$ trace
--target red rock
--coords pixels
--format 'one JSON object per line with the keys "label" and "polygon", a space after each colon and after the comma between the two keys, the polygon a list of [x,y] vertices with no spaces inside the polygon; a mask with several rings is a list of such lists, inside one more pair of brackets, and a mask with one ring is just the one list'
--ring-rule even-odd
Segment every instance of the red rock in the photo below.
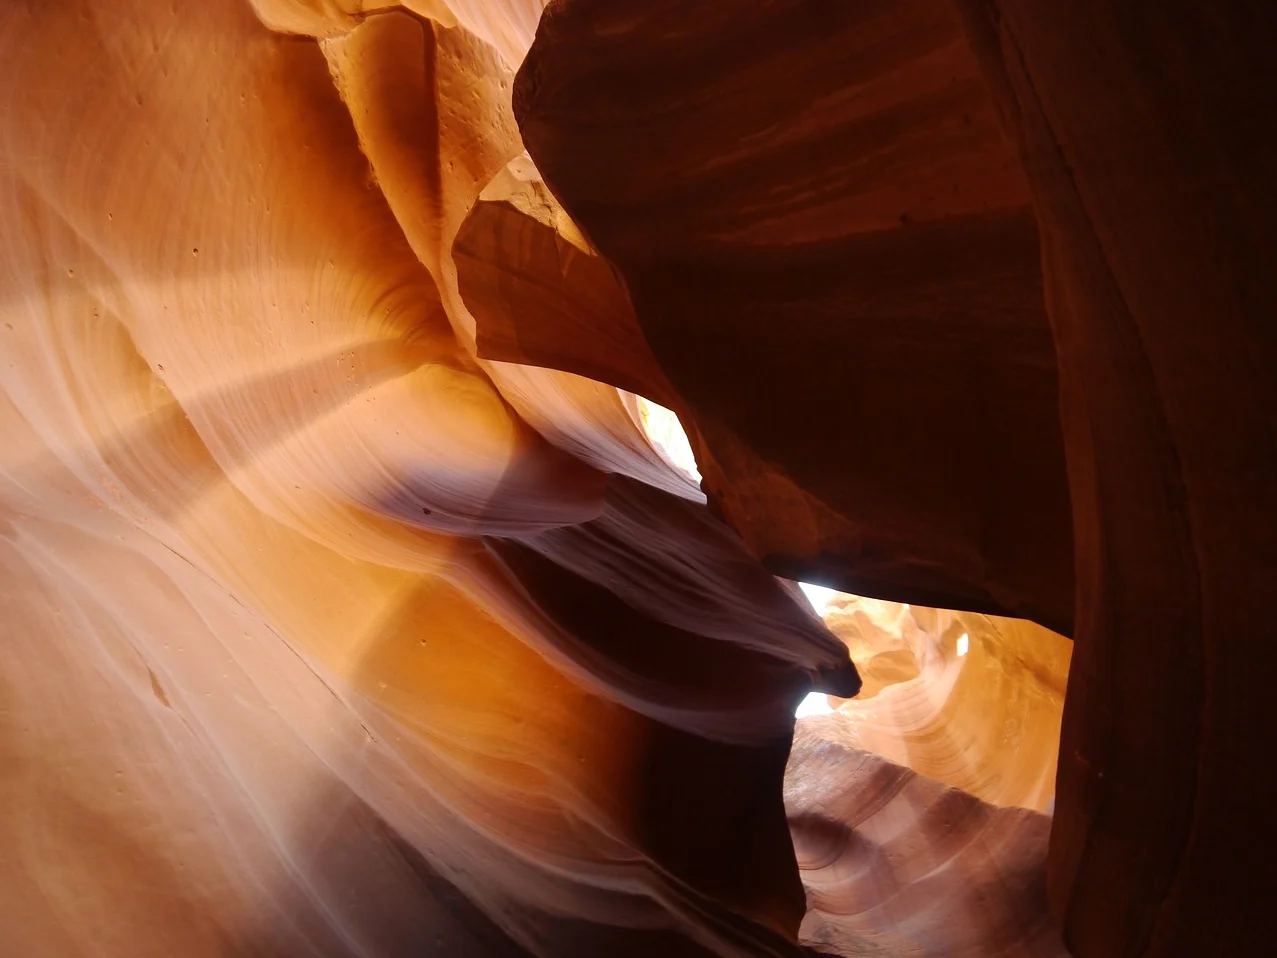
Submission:
{"label": "red rock", "polygon": [[622,272],[647,343],[692,416],[707,494],[755,553],[779,573],[899,601],[1025,616],[1067,633],[1072,621],[1071,544],[1052,345],[1043,307],[1036,228],[1024,179],[998,131],[992,104],[953,11],[941,0],[873,4],[723,3],[688,14],[685,5],[661,1],[634,9],[585,0],[550,5],[516,82],[514,102],[526,146],[548,184],[592,242]]}
{"label": "red rock", "polygon": [[1264,801],[1274,782],[1264,756],[1277,741],[1277,721],[1264,703],[1274,655],[1261,607],[1277,569],[1277,445],[1274,440],[1276,342],[1270,320],[1277,302],[1269,265],[1274,247],[1274,117],[1277,97],[1268,55],[1277,33],[1271,14],[1247,3],[1222,2],[1207,10],[1180,3],[1139,10],[1087,2],[1047,10],[1013,2],[963,4],[968,30],[1031,180],[1042,231],[1048,310],[1059,356],[1063,421],[1078,549],[1077,642],[1065,711],[1049,880],[1053,906],[1075,955],[1259,954],[1270,936],[1259,875],[1277,840]]}

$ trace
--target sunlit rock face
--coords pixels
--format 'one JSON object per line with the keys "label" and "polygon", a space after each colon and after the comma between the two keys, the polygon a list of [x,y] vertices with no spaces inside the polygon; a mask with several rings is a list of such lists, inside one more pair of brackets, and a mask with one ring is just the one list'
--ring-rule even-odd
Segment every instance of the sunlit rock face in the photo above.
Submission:
{"label": "sunlit rock face", "polygon": [[[1263,954],[1261,874],[1273,849],[1266,754],[1277,741],[1263,684],[1274,669],[1260,596],[1273,578],[1272,238],[1270,89],[1261,84],[1274,32],[1229,1],[1192,17],[1078,4],[895,2],[527,0],[69,0],[0,9],[0,865],[0,951],[25,956],[774,956]],[[817,616],[780,573],[843,588]],[[793,718],[814,687],[824,713]]]}
{"label": "sunlit rock face", "polygon": [[[701,494],[651,447],[618,389],[560,371],[483,359],[474,318],[507,295],[501,276],[559,276],[535,243],[473,218],[463,251],[453,254],[471,212],[534,209],[516,198],[530,180],[510,107],[511,69],[530,40],[537,9],[480,4],[371,13],[316,5],[216,0],[191,6],[122,1],[5,7],[2,17],[2,405],[4,799],[0,822],[5,949],[21,955],[432,954],[790,954],[805,908],[780,792],[796,703],[815,677],[848,696],[858,688],[845,648],[706,511]],[[586,264],[560,279],[616,299],[615,279],[588,248],[554,246]]]}
{"label": "sunlit rock face", "polygon": [[864,687],[857,698],[840,704],[824,735],[852,747],[866,749],[993,804],[1048,810],[1054,797],[1057,750],[1071,648],[1070,641],[1028,621],[920,607],[836,594],[826,607],[825,622],[846,644],[862,675]]}

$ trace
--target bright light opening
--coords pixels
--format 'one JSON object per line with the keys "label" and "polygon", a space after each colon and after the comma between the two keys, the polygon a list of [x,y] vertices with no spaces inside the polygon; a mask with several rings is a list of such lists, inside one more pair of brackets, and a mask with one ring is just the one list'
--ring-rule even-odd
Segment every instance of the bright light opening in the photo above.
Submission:
{"label": "bright light opening", "polygon": [[[672,411],[641,396],[635,395],[640,425],[647,438],[669,462],[698,484],[701,478],[689,440],[676,414]],[[799,586],[818,616],[824,616],[832,599],[838,594],[834,589],[799,581]],[[829,714],[834,711],[824,693],[812,692],[801,701],[794,712],[796,718],[812,715]]]}
{"label": "bright light opening", "polygon": [[969,650],[969,637],[967,633],[963,633],[957,640],[956,650],[957,656],[961,657],[966,655]]}
{"label": "bright light opening", "polygon": [[[799,587],[811,605],[816,614],[824,617],[830,602],[837,592],[833,589],[805,582],[797,582]],[[834,710],[829,704],[827,695],[819,692],[812,692],[801,701],[795,712],[795,717],[799,718],[809,715],[828,714]]]}
{"label": "bright light opening", "polygon": [[672,410],[639,396],[636,397],[641,427],[649,440],[673,465],[698,484],[701,480],[694,454],[687,436],[677,416]]}
{"label": "bright light opening", "polygon": [[821,586],[803,582],[797,583],[812,606],[817,615],[824,616],[830,602],[836,593],[836,590]]}
{"label": "bright light opening", "polygon": [[795,718],[801,718],[805,716],[832,713],[833,710],[829,704],[827,695],[819,692],[812,692],[801,701],[795,712]]}

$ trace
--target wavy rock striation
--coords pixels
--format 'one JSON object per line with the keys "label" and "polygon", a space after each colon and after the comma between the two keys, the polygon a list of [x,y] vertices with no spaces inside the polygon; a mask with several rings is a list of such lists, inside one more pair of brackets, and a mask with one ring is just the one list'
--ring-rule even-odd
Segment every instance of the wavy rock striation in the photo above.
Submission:
{"label": "wavy rock striation", "polygon": [[[1261,954],[1268,938],[1261,875],[1276,845],[1263,799],[1271,791],[1266,584],[1277,575],[1271,259],[1274,85],[1265,78],[1277,24],[1243,0],[1146,8],[992,0],[721,0],[711,3],[504,0],[71,0],[5,5],[0,23],[0,924],[13,955],[524,956],[1042,956]],[[644,434],[653,401],[674,411],[696,453],[700,487]],[[847,589],[821,621],[780,573]],[[815,687],[837,708],[794,725],[795,706]]]}
{"label": "wavy rock striation", "polygon": [[[185,9],[122,1],[5,9],[3,16],[3,404],[4,723],[3,924],[17,954],[652,954],[789,954],[804,908],[780,792],[795,703],[816,676],[846,695],[859,686],[845,649],[708,514],[697,493],[649,446],[617,390],[562,372],[481,360],[451,249],[471,207],[522,151],[509,108],[510,68],[459,8],[454,26],[412,10],[367,11],[262,3],[267,29],[244,3],[220,0]],[[495,275],[519,267],[499,241],[471,249],[465,262]]]}
{"label": "wavy rock striation", "polygon": [[786,781],[785,800],[810,907],[801,934],[820,953],[847,956],[980,956],[996,954],[1028,958],[1063,958],[1066,954],[1046,911],[1045,860],[1051,819],[1027,809],[997,808],[876,756],[838,744],[837,715],[800,719]]}
{"label": "wavy rock striation", "polygon": [[1261,954],[1270,941],[1263,883],[1254,880],[1277,843],[1265,800],[1275,782],[1266,756],[1277,742],[1277,720],[1267,702],[1275,652],[1263,609],[1277,569],[1277,387],[1272,376],[1277,346],[1271,323],[1277,296],[1271,268],[1277,196],[1273,189],[1277,95],[1269,53],[1277,36],[1272,10],[1233,1],[1205,10],[1180,2],[1151,10],[1088,2],[1050,10],[1018,2],[964,3],[966,28],[1033,187],[1042,234],[1047,306],[1060,360],[1061,406],[1078,548],[1077,644],[1063,722],[1057,810],[1050,857],[1051,902],[1076,955]]}
{"label": "wavy rock striation", "polygon": [[882,598],[1028,618],[1077,640],[1062,728],[1059,786],[1049,857],[1050,902],[1077,956],[1260,953],[1268,944],[1262,892],[1253,880],[1277,843],[1261,800],[1274,783],[1263,755],[1277,740],[1266,692],[1274,645],[1261,625],[1277,536],[1273,308],[1275,90],[1268,64],[1277,22],[1252,2],[1127,8],[1096,1],[1047,7],[1019,0],[882,3],[722,3],[690,14],[672,0],[623,9],[593,0],[561,0],[547,9],[514,95],[525,142],[541,173],[592,242],[622,270],[651,350],[695,417],[710,499],[770,567]]}

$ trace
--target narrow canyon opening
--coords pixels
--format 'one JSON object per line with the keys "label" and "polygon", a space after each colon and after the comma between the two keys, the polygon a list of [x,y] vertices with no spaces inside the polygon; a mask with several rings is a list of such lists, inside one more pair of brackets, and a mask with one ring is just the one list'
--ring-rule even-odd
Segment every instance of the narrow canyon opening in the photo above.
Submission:
{"label": "narrow canyon opening", "polygon": [[[799,701],[795,717],[838,715],[821,724],[825,735],[967,792],[991,804],[1045,811],[1052,806],[1056,756],[1071,649],[1069,640],[1026,621],[877,600],[799,581],[796,585],[833,635],[846,645],[864,683],[856,699],[843,699],[813,690]],[[632,397],[645,435],[673,467],[698,484],[701,478],[688,437],[675,412],[641,397]]]}
{"label": "narrow canyon opening", "polygon": [[[864,684],[855,698],[844,699],[816,690],[797,702],[793,750],[785,772],[786,809],[808,907],[801,935],[813,944],[846,949],[848,934],[882,938],[883,903],[906,928],[898,943],[934,940],[936,948],[963,948],[993,936],[1017,936],[1027,953],[1050,952],[1052,934],[1040,921],[1025,930],[1021,915],[1042,907],[1041,879],[992,888],[978,881],[918,889],[918,842],[945,844],[957,849],[945,867],[957,873],[978,873],[983,856],[1002,855],[1030,874],[1040,873],[1046,854],[1071,642],[1028,621],[872,599],[801,581],[799,590],[830,632],[846,646]],[[701,479],[690,441],[675,412],[641,397],[627,397],[648,440],[671,466],[697,484]],[[910,898],[932,910],[930,920],[907,917]],[[956,922],[966,928],[965,939],[953,931]]]}

